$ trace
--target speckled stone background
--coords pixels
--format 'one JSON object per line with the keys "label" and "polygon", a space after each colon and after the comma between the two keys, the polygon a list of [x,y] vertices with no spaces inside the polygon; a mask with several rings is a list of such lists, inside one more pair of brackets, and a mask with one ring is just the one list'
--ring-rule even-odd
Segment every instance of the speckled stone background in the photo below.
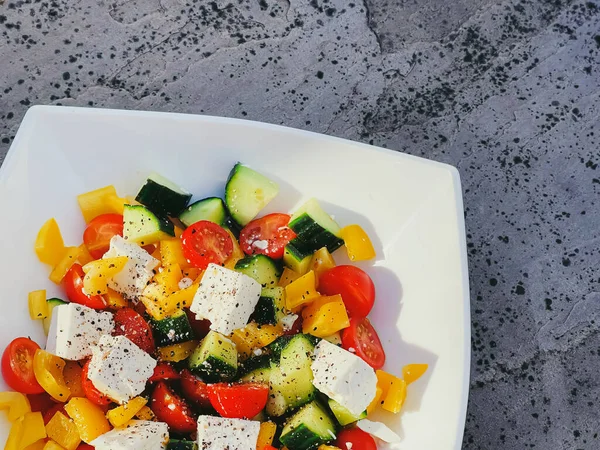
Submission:
{"label": "speckled stone background", "polygon": [[472,381],[464,447],[472,449],[599,449],[600,372],[600,215],[598,202],[600,193],[600,5],[598,1],[542,0],[182,0],[6,0],[0,8],[0,158],[1,162],[28,107],[37,103],[203,113],[279,123],[366,142],[453,164],[461,171],[464,191],[472,299],[473,334]]}

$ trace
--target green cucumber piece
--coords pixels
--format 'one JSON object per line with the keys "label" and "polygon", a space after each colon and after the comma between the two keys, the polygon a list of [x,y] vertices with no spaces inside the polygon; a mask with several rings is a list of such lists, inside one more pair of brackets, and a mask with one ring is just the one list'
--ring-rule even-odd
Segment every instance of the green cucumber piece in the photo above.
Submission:
{"label": "green cucumber piece", "polygon": [[297,238],[295,238],[287,244],[284,249],[284,254],[283,261],[284,265],[299,274],[304,274],[308,271],[312,258],[313,252],[308,252],[305,250],[304,243]]}
{"label": "green cucumber piece", "polygon": [[194,441],[190,441],[182,440],[170,439],[167,445],[166,450],[198,450],[198,444]]}
{"label": "green cucumber piece", "polygon": [[250,358],[240,363],[239,372],[241,376],[240,380],[246,382],[258,382],[269,383],[271,375],[276,368],[271,356],[267,354],[264,354],[259,356]]}
{"label": "green cucumber piece", "polygon": [[225,191],[225,202],[232,217],[239,225],[244,226],[254,219],[257,215],[269,202],[275,198],[279,191],[278,185],[263,175],[239,163],[237,163],[230,172]]}
{"label": "green cucumber piece", "polygon": [[227,218],[227,211],[224,203],[222,199],[217,197],[210,197],[195,202],[188,206],[179,216],[180,221],[187,227],[199,221],[204,220],[210,221],[219,225],[223,225]]}
{"label": "green cucumber piece", "polygon": [[194,339],[194,333],[187,316],[183,310],[180,310],[171,316],[161,320],[150,318],[149,322],[152,328],[155,342],[158,347],[167,346],[183,342],[189,341]]}
{"label": "green cucumber piece", "polygon": [[336,419],[341,426],[345,426],[367,417],[367,412],[365,411],[357,416],[351,413],[348,409],[341,405],[333,399],[328,399],[328,405]]}
{"label": "green cucumber piece", "polygon": [[144,205],[157,216],[163,218],[170,216],[177,217],[188,204],[192,195],[159,174],[153,173],[148,178],[140,190],[136,197],[136,201]]}
{"label": "green cucumber piece", "polygon": [[332,253],[337,249],[342,246],[344,242],[340,235],[340,226],[322,209],[317,200],[313,198],[309,200],[303,205],[292,215],[289,226],[297,235],[294,244],[297,250],[297,254],[301,254],[305,256],[310,253],[311,254],[323,247],[327,247],[328,251]]}
{"label": "green cucumber piece", "polygon": [[235,270],[244,274],[252,278],[262,285],[265,288],[277,286],[280,277],[282,272],[280,265],[274,260],[265,255],[258,254],[256,255],[248,256],[238,261],[235,266]]}
{"label": "green cucumber piece", "polygon": [[211,330],[194,351],[189,358],[189,367],[192,372],[198,375],[208,382],[214,382],[230,380],[236,375],[238,367],[237,358],[237,350],[235,344],[230,340],[221,334]]}
{"label": "green cucumber piece", "polygon": [[320,445],[325,444],[334,440],[336,428],[334,422],[323,407],[318,402],[313,401],[302,408],[292,416],[288,420],[283,428],[280,438],[281,443],[291,450],[309,450],[317,448]]}
{"label": "green cucumber piece", "polygon": [[123,232],[123,237],[130,242],[134,242],[140,244],[141,246],[155,243],[161,240],[175,236],[174,225],[169,220],[160,218],[144,206],[140,205],[125,205],[123,216],[124,227]]}
{"label": "green cucumber piece", "polygon": [[43,320],[43,328],[46,335],[48,334],[50,327],[53,309],[57,306],[67,304],[67,302],[62,300],[58,298],[51,298],[46,300],[48,307],[48,316]]}
{"label": "green cucumber piece", "polygon": [[266,288],[262,289],[261,295],[253,313],[250,318],[250,320],[262,325],[263,324],[267,324],[276,325],[281,319],[285,315],[284,310],[285,306],[284,293],[284,288],[278,287],[271,288]]}

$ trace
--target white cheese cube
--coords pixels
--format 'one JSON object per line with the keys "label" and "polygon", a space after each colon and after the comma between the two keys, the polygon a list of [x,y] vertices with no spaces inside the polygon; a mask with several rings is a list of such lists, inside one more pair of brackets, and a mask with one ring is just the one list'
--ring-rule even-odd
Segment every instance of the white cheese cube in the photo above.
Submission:
{"label": "white cheese cube", "polygon": [[256,450],[257,441],[260,429],[260,422],[251,420],[224,418],[212,416],[202,415],[198,419],[197,434],[198,448],[204,450]]}
{"label": "white cheese cube", "polygon": [[99,436],[89,443],[97,450],[154,450],[165,449],[169,438],[168,427],[166,423],[160,422],[136,420],[131,420],[126,428],[116,428],[106,433]]}
{"label": "white cheese cube", "polygon": [[128,260],[124,268],[109,281],[109,287],[129,298],[135,298],[141,295],[144,289],[147,285],[154,275],[153,270],[159,265],[160,261],[153,257],[146,251],[135,243],[129,243],[122,236],[116,235],[110,240],[110,247],[103,257],[103,259],[112,258],[122,256],[127,256]]}
{"label": "white cheese cube", "polygon": [[190,310],[195,313],[197,319],[208,319],[211,323],[211,329],[225,335],[229,335],[236,329],[244,327],[247,323],[260,297],[261,285],[247,275],[210,263],[207,268],[191,305]]}
{"label": "white cheese cube", "polygon": [[49,330],[46,350],[55,355],[68,360],[80,360],[92,355],[92,347],[97,344],[101,336],[105,334],[111,334],[115,326],[112,313],[108,312],[97,311],[91,308],[75,303],[56,306],[52,311],[51,324]]}
{"label": "white cheese cube", "polygon": [[99,391],[119,403],[123,403],[138,395],[144,390],[147,381],[153,373],[157,363],[153,358],[124,336],[115,336],[103,335],[97,345],[92,350],[92,355],[88,371],[88,377]]}
{"label": "white cheese cube", "polygon": [[355,415],[359,415],[366,410],[376,394],[377,378],[374,370],[367,363],[357,356],[325,340],[321,340],[315,348],[315,359],[311,366],[314,378],[313,383],[316,389],[339,403]]}
{"label": "white cheese cube", "polygon": [[383,441],[389,443],[394,443],[402,441],[399,436],[383,423],[371,421],[367,419],[364,419],[357,422],[357,426],[362,430]]}

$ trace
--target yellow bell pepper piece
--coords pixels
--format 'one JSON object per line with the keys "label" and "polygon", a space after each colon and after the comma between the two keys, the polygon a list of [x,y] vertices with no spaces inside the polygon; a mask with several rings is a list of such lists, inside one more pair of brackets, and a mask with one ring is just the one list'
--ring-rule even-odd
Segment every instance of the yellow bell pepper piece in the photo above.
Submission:
{"label": "yellow bell pepper piece", "polygon": [[169,309],[175,311],[182,308],[189,307],[192,303],[194,297],[198,288],[198,283],[194,283],[190,287],[183,289],[177,291],[169,295],[166,300]]}
{"label": "yellow bell pepper piece", "polygon": [[111,211],[117,214],[123,215],[124,207],[125,205],[132,204],[127,198],[122,198],[115,195],[110,195],[105,198],[105,205],[109,208],[113,210]]}
{"label": "yellow bell pepper piece", "polygon": [[82,267],[85,274],[83,283],[84,291],[91,295],[102,295],[108,293],[108,284],[111,278],[123,270],[128,260],[128,256],[121,256],[111,258],[95,260]]}
{"label": "yellow bell pepper piece", "polygon": [[33,366],[35,378],[41,386],[51,397],[60,402],[66,402],[69,398],[71,393],[65,382],[63,375],[63,371],[65,364],[64,360],[41,349],[37,349],[34,356]]}
{"label": "yellow bell pepper piece", "polygon": [[43,450],[46,444],[46,443],[45,439],[41,439],[28,446],[23,449],[26,450]]}
{"label": "yellow bell pepper piece", "polygon": [[256,446],[256,450],[264,450],[264,447],[272,444],[276,431],[277,427],[275,423],[271,422],[262,422],[260,425],[260,429],[258,437]]}
{"label": "yellow bell pepper piece", "polygon": [[150,283],[144,290],[140,299],[146,308],[147,312],[156,320],[161,320],[171,315],[175,312],[175,308],[171,308],[168,303],[165,288],[157,283]]}
{"label": "yellow bell pepper piece", "polygon": [[192,280],[196,280],[199,276],[203,274],[203,271],[197,268],[186,268],[182,270],[183,274],[184,277],[189,278]]}
{"label": "yellow bell pepper piece", "polygon": [[177,264],[183,269],[190,267],[190,265],[187,261],[183,254],[182,244],[180,239],[168,239],[160,242],[159,249],[160,247],[160,258],[162,262],[162,267],[167,267],[172,265]]}
{"label": "yellow bell pepper piece", "polygon": [[303,320],[303,333],[312,335],[323,338],[343,329],[348,327],[350,324],[345,306],[340,295],[333,296],[324,296],[317,299],[304,308],[302,312]]}
{"label": "yellow bell pepper piece", "polygon": [[20,417],[15,421],[12,424],[7,440],[5,444],[4,450],[21,450],[21,442],[23,437],[24,431],[24,417]]}
{"label": "yellow bell pepper piece", "polygon": [[28,294],[28,302],[30,318],[33,320],[39,320],[47,318],[49,314],[48,306],[46,300],[46,290],[36,290],[38,291],[33,291]]}
{"label": "yellow bell pepper piece", "polygon": [[106,415],[111,424],[115,427],[122,427],[134,417],[146,404],[148,400],[143,397],[136,397],[124,404],[108,411]]}
{"label": "yellow bell pepper piece", "polygon": [[426,372],[428,368],[428,364],[410,364],[403,367],[402,371],[404,380],[405,380],[407,385],[411,384],[417,380]]}
{"label": "yellow bell pepper piece", "polygon": [[165,361],[178,362],[183,360],[189,357],[198,345],[198,341],[189,341],[159,348],[158,351],[159,356],[158,360]]}
{"label": "yellow bell pepper piece", "polygon": [[154,281],[158,283],[163,286],[165,290],[169,295],[179,290],[179,283],[183,276],[181,268],[179,264],[175,263],[170,265],[166,267],[161,271],[154,277]]}
{"label": "yellow bell pepper piece", "polygon": [[309,303],[319,297],[320,295],[316,290],[316,283],[315,274],[312,270],[307,273],[285,287],[286,299],[286,308],[291,311],[293,311],[297,308],[308,303]]}
{"label": "yellow bell pepper piece", "polygon": [[137,413],[136,416],[138,419],[143,420],[153,421],[156,418],[152,410],[147,406],[143,406]]}
{"label": "yellow bell pepper piece", "polygon": [[85,397],[85,393],[83,389],[82,380],[82,366],[76,361],[66,361],[65,366],[63,370],[63,377],[66,385],[69,389],[72,397]]}
{"label": "yellow bell pepper piece", "polygon": [[54,441],[51,440],[47,442],[43,448],[43,450],[64,450],[66,449]]}
{"label": "yellow bell pepper piece", "polygon": [[316,280],[316,285],[318,288],[318,282],[321,275],[328,270],[336,266],[335,262],[332,256],[329,252],[325,246],[315,252],[312,257],[310,265],[310,269],[315,272]]}
{"label": "yellow bell pepper piece", "polygon": [[57,265],[62,258],[65,252],[65,248],[63,239],[58,225],[55,219],[53,218],[46,221],[39,231],[35,243],[35,251],[40,261],[53,267]]}
{"label": "yellow bell pepper piece", "polygon": [[88,223],[93,219],[101,214],[114,213],[118,213],[118,208],[115,208],[114,202],[114,198],[118,197],[114,186],[111,185],[82,194],[77,197],[78,202],[85,221]]}
{"label": "yellow bell pepper piece", "polygon": [[[144,246],[148,251],[152,257],[160,261],[161,260],[160,245],[157,243],[154,244],[150,244],[146,246]],[[155,248],[153,249],[155,250],[151,250],[151,247]]]}
{"label": "yellow bell pepper piece", "polygon": [[78,429],[74,422],[59,411],[55,413],[51,420],[46,424],[46,429],[48,437],[67,450],[75,450],[81,441]]}
{"label": "yellow bell pepper piece", "polygon": [[0,410],[7,410],[7,417],[10,422],[14,421],[23,416],[31,411],[30,403],[26,395],[16,392],[9,391],[5,392],[0,392]]}
{"label": "yellow bell pepper piece", "polygon": [[377,386],[382,389],[381,404],[384,410],[395,413],[399,412],[406,398],[406,382],[402,379],[386,372],[382,370],[377,370],[376,373],[378,381]]}
{"label": "yellow bell pepper piece", "polygon": [[366,232],[359,225],[353,224],[355,225],[348,225],[340,230],[340,235],[344,241],[348,256],[351,261],[361,261],[375,258],[376,253],[372,243]]}
{"label": "yellow bell pepper piece", "polygon": [[129,302],[124,298],[122,294],[109,288],[104,297],[106,301],[109,308],[116,309],[124,308],[129,306]]}
{"label": "yellow bell pepper piece", "polygon": [[278,284],[279,287],[285,287],[302,276],[298,273],[293,271],[292,269],[285,267],[283,271],[279,281]]}
{"label": "yellow bell pepper piece", "polygon": [[65,405],[65,409],[73,421],[77,429],[79,436],[84,442],[89,443],[97,437],[107,432],[111,429],[103,410],[97,405],[83,396],[82,398],[73,398]]}
{"label": "yellow bell pepper piece", "polygon": [[225,267],[231,270],[233,270],[238,261],[242,259],[247,255],[243,252],[240,247],[238,241],[230,230],[225,229],[231,237],[233,244],[233,251],[230,257],[225,261],[224,266]]}
{"label": "yellow bell pepper piece", "polygon": [[69,270],[78,260],[80,253],[79,247],[67,247],[66,250],[61,259],[54,268],[51,273],[49,277],[50,280],[57,284],[61,283],[64,277]]}
{"label": "yellow bell pepper piece", "polygon": [[317,450],[342,450],[338,447],[332,446],[324,444],[323,444],[319,446]]}
{"label": "yellow bell pepper piece", "polygon": [[87,248],[84,244],[82,244],[78,247],[79,251],[78,258],[78,262],[83,266],[93,261],[94,261],[94,259],[90,254]]}
{"label": "yellow bell pepper piece", "polygon": [[265,325],[259,325],[254,322],[252,322],[243,328],[235,330],[234,331],[231,336],[231,340],[236,344],[237,350],[241,358],[246,358],[252,355],[253,350],[257,348],[262,348],[270,344],[283,334],[283,329],[280,327],[267,324]]}
{"label": "yellow bell pepper piece", "polygon": [[25,414],[23,420],[23,435],[20,444],[20,448],[24,448],[33,444],[47,436],[43,418],[41,412],[32,412]]}
{"label": "yellow bell pepper piece", "polygon": [[381,402],[381,398],[383,394],[383,389],[379,386],[377,386],[376,390],[376,394],[372,401],[367,408],[367,414],[371,414],[380,404]]}

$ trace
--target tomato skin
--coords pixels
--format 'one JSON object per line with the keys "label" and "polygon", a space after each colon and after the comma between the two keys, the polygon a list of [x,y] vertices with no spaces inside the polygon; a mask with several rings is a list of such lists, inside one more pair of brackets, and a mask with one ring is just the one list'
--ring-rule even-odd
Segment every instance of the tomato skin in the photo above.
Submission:
{"label": "tomato skin", "polygon": [[148,380],[149,383],[153,383],[159,381],[163,381],[176,380],[180,378],[179,374],[169,363],[163,362],[159,362],[155,368],[152,376]]}
{"label": "tomato skin", "polygon": [[185,398],[203,408],[211,408],[211,402],[208,393],[208,385],[199,378],[193,375],[189,370],[185,369],[181,371],[180,386]]}
{"label": "tomato skin", "polygon": [[82,372],[82,386],[86,397],[92,402],[99,406],[106,406],[111,403],[111,399],[103,394],[94,386],[92,382],[88,377],[88,373],[90,362],[91,361],[87,360],[83,367]]}
{"label": "tomato skin", "polygon": [[156,416],[158,420],[167,423],[171,430],[180,433],[190,433],[196,430],[196,419],[194,414],[188,404],[180,397],[171,390],[165,383],[161,381],[156,386],[152,394],[150,407]]}
{"label": "tomato skin", "polygon": [[351,448],[357,450],[377,450],[377,446],[372,436],[358,428],[348,428],[339,432],[336,441],[336,446],[342,449]]}
{"label": "tomato skin", "polygon": [[145,319],[137,312],[131,308],[122,308],[117,310],[114,315],[115,327],[113,332],[113,336],[124,335],[141,349],[150,354],[154,353],[156,349],[151,327]]}
{"label": "tomato skin", "polygon": [[350,317],[366,317],[372,309],[375,298],[375,287],[373,282],[369,275],[358,267],[349,265],[342,265],[333,268],[323,273],[319,279],[319,292],[324,295],[330,296],[340,294]]}
{"label": "tomato skin", "polygon": [[294,322],[291,328],[285,331],[284,330],[284,335],[293,335],[298,334],[302,332],[303,323],[303,319],[302,315],[299,314],[297,319]]}
{"label": "tomato skin", "polygon": [[32,413],[33,412],[40,412],[45,413],[49,409],[57,404],[50,396],[50,395],[44,392],[40,394],[28,394],[27,396],[30,403]]}
{"label": "tomato skin", "polygon": [[[290,216],[286,214],[274,213],[252,221],[241,230],[239,239],[241,248],[247,255],[262,254],[270,257],[274,259],[279,259],[283,258],[285,245],[294,238],[296,237],[296,233],[288,227]],[[265,249],[254,244],[258,241],[267,241]]]}
{"label": "tomato skin", "polygon": [[263,410],[266,405],[269,394],[269,388],[267,384],[255,383],[232,384],[226,383],[218,383],[208,385],[208,396],[213,407],[222,417],[231,418],[243,418],[248,419],[253,417]]}
{"label": "tomato skin", "polygon": [[2,356],[1,367],[2,377],[9,387],[15,391],[25,394],[40,394],[45,391],[37,381],[33,369],[33,360],[36,350],[40,348],[38,344],[28,338],[20,337],[13,340],[6,348]]}
{"label": "tomato skin", "polygon": [[106,308],[107,304],[103,296],[99,295],[88,295],[83,292],[83,281],[85,274],[81,265],[76,262],[69,270],[65,276],[63,282],[66,293],[68,298],[71,302],[80,304],[95,309],[102,309]]}
{"label": "tomato skin", "polygon": [[370,322],[368,318],[352,318],[350,321],[350,326],[342,331],[341,337],[342,339],[342,347],[347,350],[353,349],[355,354],[365,361],[374,369],[380,369],[384,366],[386,357],[383,347],[376,331]]}
{"label": "tomato skin", "polygon": [[228,232],[218,225],[209,221],[199,221],[186,228],[181,237],[184,256],[192,266],[201,269],[206,269],[209,263],[222,264],[229,258],[233,252],[233,242]]}
{"label": "tomato skin", "polygon": [[191,327],[194,333],[196,339],[201,340],[209,333],[211,324],[209,320],[204,319],[202,320],[196,319],[196,315],[188,309],[184,309]]}
{"label": "tomato skin", "polygon": [[82,443],[77,447],[77,450],[94,450],[94,447],[88,444]]}
{"label": "tomato skin", "polygon": [[85,230],[83,236],[83,241],[91,256],[96,259],[100,259],[109,250],[111,238],[116,235],[123,236],[123,216],[118,214],[103,214],[90,221]]}

